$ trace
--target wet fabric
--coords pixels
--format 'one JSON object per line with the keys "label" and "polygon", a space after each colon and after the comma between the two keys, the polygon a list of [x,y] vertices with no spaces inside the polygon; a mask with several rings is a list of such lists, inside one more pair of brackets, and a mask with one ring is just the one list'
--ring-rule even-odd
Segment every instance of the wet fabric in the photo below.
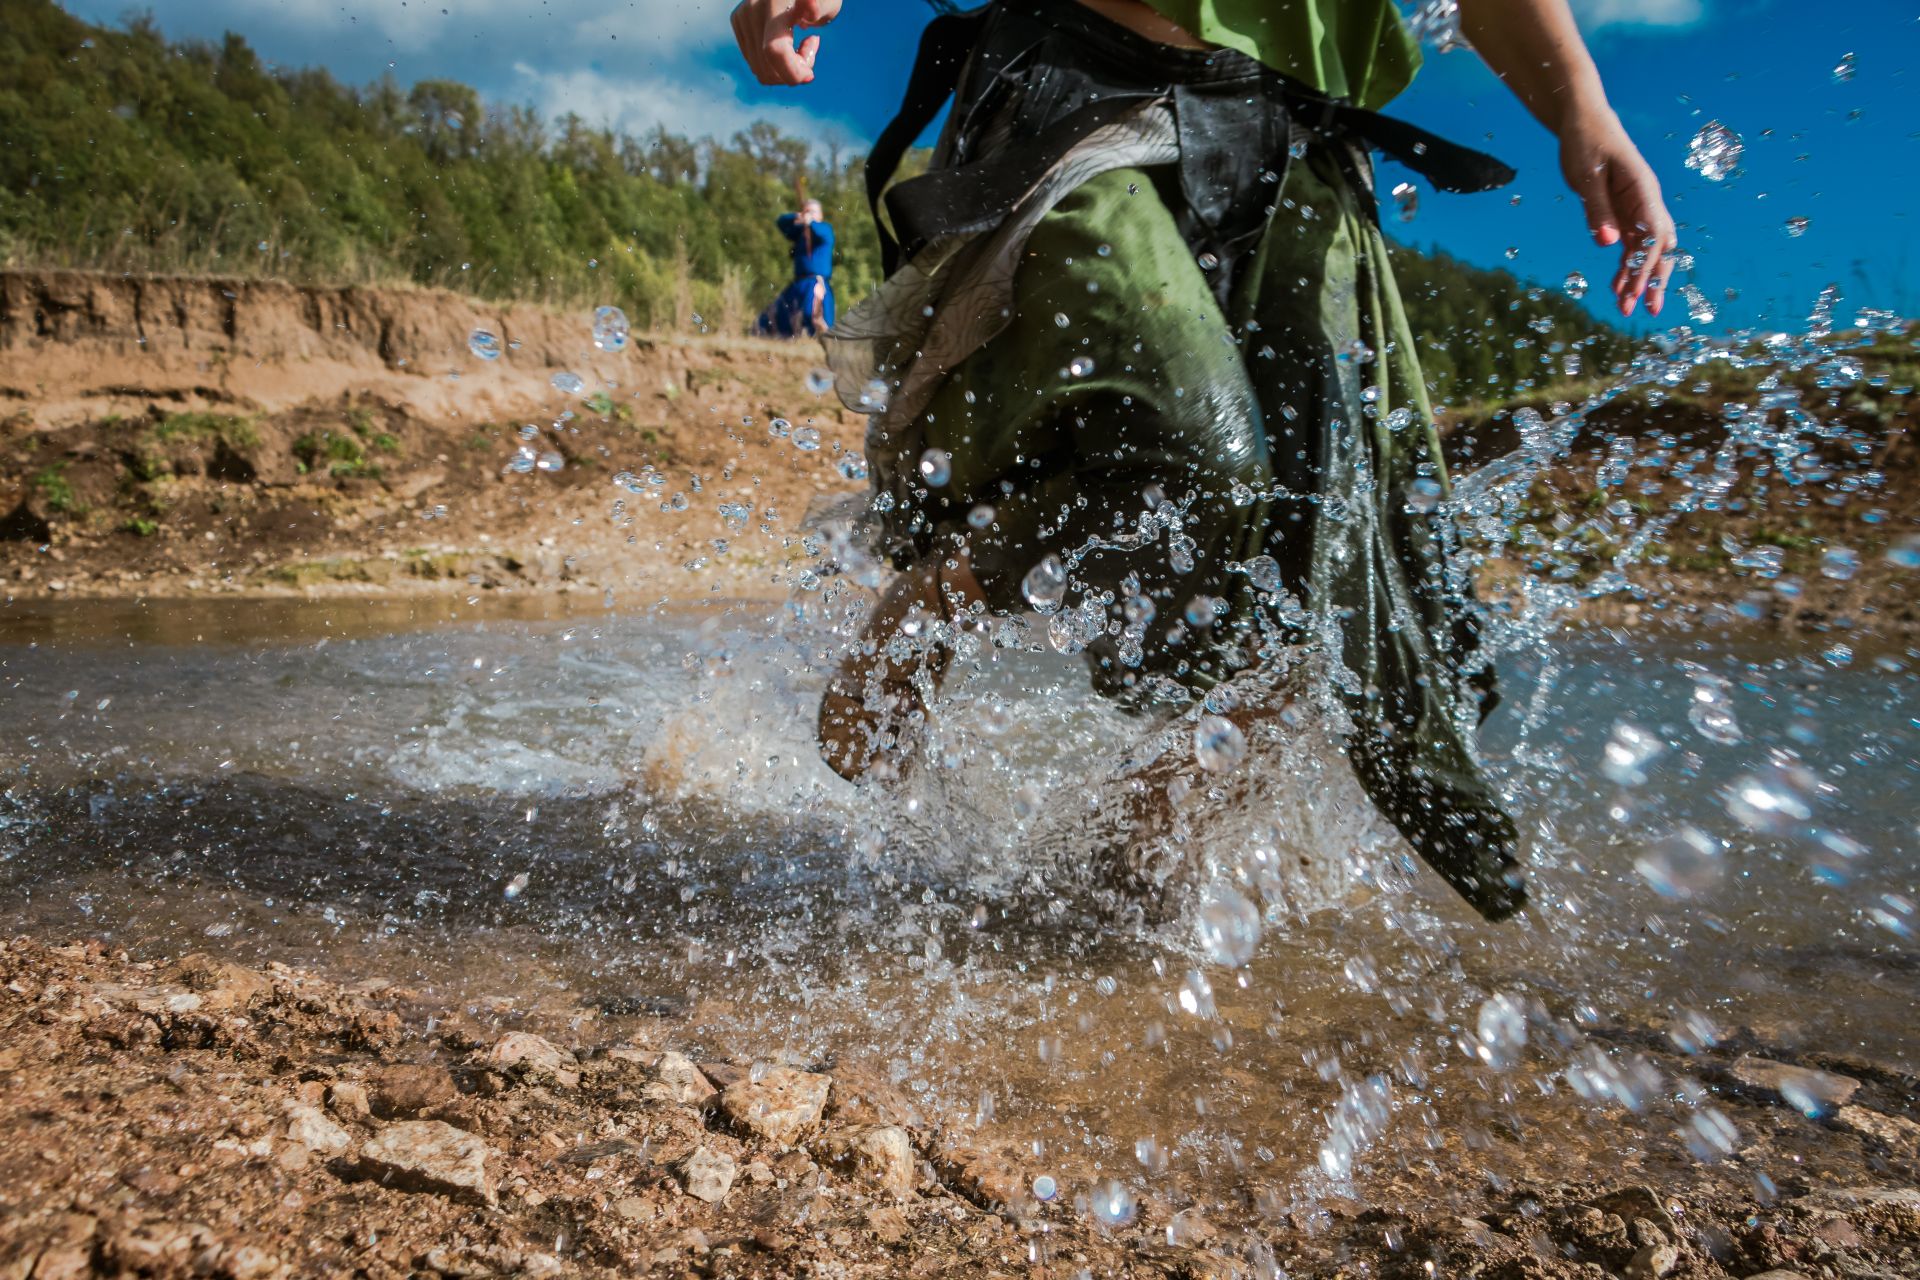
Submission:
{"label": "wet fabric", "polygon": [[[1472,684],[1472,614],[1449,559],[1450,528],[1426,498],[1446,485],[1436,431],[1374,213],[1367,157],[1353,146],[1293,125],[1282,137],[1271,202],[1225,288],[1212,255],[1198,249],[1176,100],[1162,95],[1104,122],[1068,147],[1006,216],[985,230],[933,239],[843,321],[827,348],[844,396],[883,380],[889,402],[869,419],[868,457],[896,563],[966,554],[995,611],[1025,612],[1027,575],[1050,555],[1066,565],[1074,587],[1048,621],[1057,646],[1084,649],[1102,692],[1142,704],[1169,684],[1203,691],[1254,661],[1276,614],[1293,640],[1318,640],[1340,660],[1342,697],[1354,723],[1348,752],[1367,791],[1424,858],[1487,917],[1505,917],[1526,901],[1512,854],[1517,835],[1473,757],[1481,689]],[[1021,143],[1030,86],[1047,83],[1045,65],[1031,61],[987,112],[957,112],[935,163],[980,162]],[[950,480],[928,487],[919,466],[929,449],[947,455]],[[1265,554],[1277,561],[1279,581],[1255,581],[1246,563]]]}
{"label": "wet fabric", "polygon": [[1421,63],[1417,43],[1407,31],[1393,0],[1144,0],[1151,7],[1202,41],[1238,51],[1329,95],[1350,100],[1364,107],[1379,108],[1408,86]]}

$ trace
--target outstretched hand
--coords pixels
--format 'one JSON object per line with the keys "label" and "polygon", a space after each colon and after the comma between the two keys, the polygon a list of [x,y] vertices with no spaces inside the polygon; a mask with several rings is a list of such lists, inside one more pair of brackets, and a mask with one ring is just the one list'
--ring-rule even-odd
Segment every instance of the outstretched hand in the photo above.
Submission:
{"label": "outstretched hand", "polygon": [[759,83],[770,85],[800,85],[814,80],[814,67],[821,41],[818,35],[799,36],[800,29],[824,26],[838,16],[843,0],[741,0],[730,16],[737,43]]}
{"label": "outstretched hand", "polygon": [[1578,118],[1561,131],[1561,164],[1566,181],[1583,202],[1590,230],[1600,246],[1621,245],[1622,257],[1612,285],[1622,316],[1630,316],[1644,296],[1649,315],[1658,316],[1662,311],[1668,282],[1675,265],[1676,231],[1655,176],[1615,116],[1609,111]]}

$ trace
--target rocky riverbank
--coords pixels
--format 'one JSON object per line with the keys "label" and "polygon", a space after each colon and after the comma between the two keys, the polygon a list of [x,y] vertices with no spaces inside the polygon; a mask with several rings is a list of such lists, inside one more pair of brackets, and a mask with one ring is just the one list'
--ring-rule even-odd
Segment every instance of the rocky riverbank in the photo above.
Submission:
{"label": "rocky riverbank", "polygon": [[[1657,1186],[1620,1181],[1615,1158],[1596,1146],[1587,1176],[1446,1188],[1445,1170],[1406,1164],[1370,1202],[1336,1194],[1258,1209],[1251,1230],[1226,1225],[1253,1206],[1177,1210],[1143,1194],[1127,1213],[1101,1212],[1087,1184],[1038,1178],[1017,1148],[931,1122],[907,1093],[849,1063],[715,1059],[678,1052],[670,1022],[622,1034],[590,1014],[536,1025],[503,1000],[447,1008],[374,977],[344,983],[279,965],[256,971],[205,955],[141,962],[95,943],[49,946],[18,938],[0,950],[0,1275],[19,1280],[103,1276],[689,1276],[1384,1277],[1484,1276],[1513,1280],[1796,1280],[1884,1280],[1920,1274],[1919,1125],[1907,1116],[1915,1081],[1856,1065],[1857,1074],[1743,1056],[1707,1073],[1745,1114],[1742,1160],[1794,1171],[1765,1189],[1700,1165],[1673,1168]],[[1789,1135],[1789,1106],[1827,1116],[1815,1142]]]}

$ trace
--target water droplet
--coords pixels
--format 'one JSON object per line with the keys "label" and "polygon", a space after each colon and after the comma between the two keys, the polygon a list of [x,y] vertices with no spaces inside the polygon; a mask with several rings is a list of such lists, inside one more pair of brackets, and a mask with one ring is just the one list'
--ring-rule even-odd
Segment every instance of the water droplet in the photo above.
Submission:
{"label": "water droplet", "polygon": [[806,386],[809,392],[817,396],[822,396],[833,390],[835,383],[834,373],[825,368],[815,368],[806,375]]}
{"label": "water droplet", "polygon": [[1396,204],[1399,221],[1410,222],[1416,217],[1419,206],[1419,188],[1411,182],[1400,182],[1392,188],[1391,194]]}
{"label": "water droplet", "polygon": [[1442,500],[1443,491],[1438,481],[1428,477],[1419,477],[1409,483],[1406,487],[1407,504],[1410,511],[1421,514],[1430,513],[1438,509]]}
{"label": "water droplet", "polygon": [[866,480],[869,473],[868,465],[862,456],[849,454],[840,459],[837,470],[845,478],[852,481]]}
{"label": "water droplet", "polygon": [[1058,1186],[1056,1181],[1052,1176],[1042,1174],[1033,1180],[1032,1189],[1035,1199],[1043,1203],[1051,1202],[1058,1196]]}
{"label": "water droplet", "polygon": [[1648,843],[1634,858],[1633,867],[1657,893],[1670,898],[1687,899],[1716,885],[1721,875],[1721,847],[1714,839],[1695,827],[1684,825]]}
{"label": "water droplet", "polygon": [[1043,614],[1049,614],[1057,610],[1064,599],[1068,584],[1068,573],[1057,555],[1049,554],[1029,570],[1022,583],[1022,594],[1032,608]]}
{"label": "water droplet", "polygon": [[788,438],[792,433],[792,424],[787,420],[781,417],[775,417],[768,423],[768,433],[775,438]]}
{"label": "water droplet", "polygon": [[613,306],[600,306],[594,313],[591,331],[593,342],[596,348],[609,353],[617,353],[625,349],[629,340],[630,329],[628,318],[621,309]]}
{"label": "water droplet", "polygon": [[1604,752],[1601,768],[1604,775],[1621,786],[1638,786],[1647,782],[1646,766],[1666,750],[1666,744],[1658,735],[1630,722],[1620,721],[1615,724]]}
{"label": "water droplet", "polygon": [[470,353],[476,358],[490,362],[498,360],[502,354],[502,348],[499,338],[491,332],[483,329],[475,329],[469,334],[468,345]]}
{"label": "water droplet", "polygon": [[1215,622],[1219,615],[1220,602],[1213,597],[1203,594],[1194,597],[1189,601],[1184,611],[1184,617],[1191,626],[1198,628],[1209,626]]}
{"label": "water droplet", "polygon": [[796,449],[808,452],[817,451],[821,446],[821,435],[819,430],[812,426],[802,426],[794,429],[792,436],[792,443]]}
{"label": "water droplet", "polygon": [[1247,561],[1243,566],[1251,584],[1257,590],[1263,592],[1275,592],[1281,588],[1282,580],[1280,567],[1274,557],[1262,554]]}
{"label": "water droplet", "polygon": [[1785,233],[1790,237],[1797,238],[1805,234],[1810,225],[1810,219],[1802,216],[1789,217],[1784,224]]}
{"label": "water droplet", "polygon": [[1740,136],[1717,120],[1710,120],[1690,139],[1685,165],[1712,182],[1720,182],[1734,174],[1744,151],[1744,143]]}
{"label": "water droplet", "polygon": [[1064,313],[1056,313],[1054,320],[1057,327],[1064,329],[1068,327],[1070,323],[1069,317]]}
{"label": "water droplet", "polygon": [[1690,723],[1704,737],[1719,744],[1728,745],[1741,741],[1743,736],[1733,709],[1730,684],[1720,677],[1698,672],[1693,674],[1694,690],[1688,713]]}
{"label": "water droplet", "polygon": [[1406,430],[1414,422],[1414,415],[1412,410],[1403,406],[1392,409],[1386,416],[1386,424],[1390,430],[1397,432]]}
{"label": "water droplet", "polygon": [[1231,887],[1217,886],[1209,891],[1199,911],[1199,932],[1202,945],[1210,959],[1216,964],[1236,968],[1248,964],[1255,956],[1261,931],[1261,917],[1258,907]]}
{"label": "water droplet", "polygon": [[1244,735],[1238,727],[1223,717],[1210,715],[1201,717],[1194,731],[1194,747],[1196,760],[1201,767],[1211,772],[1222,772],[1233,769],[1244,759],[1247,748]]}
{"label": "water droplet", "polygon": [[930,487],[944,487],[952,478],[951,457],[947,451],[935,448],[926,450],[921,456],[918,467],[921,476]]}
{"label": "water droplet", "polygon": [[1679,291],[1685,303],[1689,316],[1695,323],[1704,324],[1712,323],[1717,318],[1717,309],[1698,286],[1691,283],[1682,284]]}
{"label": "water droplet", "polygon": [[1203,252],[1197,256],[1197,264],[1204,272],[1212,272],[1219,267],[1220,261],[1216,254],[1209,252]]}
{"label": "water droplet", "polygon": [[1905,537],[1894,544],[1885,554],[1888,562],[1899,568],[1910,569],[1920,568],[1920,535]]}
{"label": "water droplet", "polygon": [[972,508],[967,517],[967,523],[972,529],[985,531],[991,527],[997,515],[995,508],[986,504],[980,504]]}
{"label": "water droplet", "polygon": [[865,384],[859,397],[858,404],[859,411],[868,414],[880,414],[885,412],[890,402],[890,386],[883,380],[875,379]]}
{"label": "water droplet", "polygon": [[526,872],[521,872],[514,876],[507,884],[504,889],[504,897],[510,901],[517,899],[530,884],[530,875]]}
{"label": "water droplet", "polygon": [[565,465],[565,457],[557,452],[549,450],[539,454],[535,464],[541,472],[553,473],[562,470]]}
{"label": "water droplet", "polygon": [[1828,548],[1822,556],[1821,569],[1822,575],[1830,579],[1845,581],[1856,575],[1860,565],[1859,553],[1849,548],[1836,548]]}
{"label": "water droplet", "polygon": [[1846,83],[1852,81],[1856,73],[1856,53],[1849,51],[1843,55],[1833,69],[1832,74],[1834,81],[1838,83]]}
{"label": "water droplet", "polygon": [[1114,1179],[1106,1179],[1094,1188],[1089,1204],[1091,1214],[1097,1224],[1106,1229],[1116,1229],[1130,1224],[1138,1214],[1136,1197],[1124,1184]]}
{"label": "water droplet", "polygon": [[1483,1002],[1478,1011],[1476,1022],[1477,1051],[1480,1058],[1494,1069],[1506,1069],[1516,1064],[1528,1042],[1528,1020],[1525,1006],[1521,1000],[1505,993],[1497,993]]}
{"label": "water droplet", "polygon": [[1582,272],[1574,271],[1568,274],[1563,283],[1563,289],[1567,296],[1576,300],[1584,298],[1589,288],[1589,282]]}
{"label": "water droplet", "polygon": [[549,382],[554,389],[565,395],[579,395],[585,388],[585,382],[577,373],[563,371],[553,374]]}
{"label": "water droplet", "polygon": [[1068,373],[1075,378],[1086,378],[1094,372],[1095,364],[1091,358],[1082,356],[1074,359],[1068,364]]}

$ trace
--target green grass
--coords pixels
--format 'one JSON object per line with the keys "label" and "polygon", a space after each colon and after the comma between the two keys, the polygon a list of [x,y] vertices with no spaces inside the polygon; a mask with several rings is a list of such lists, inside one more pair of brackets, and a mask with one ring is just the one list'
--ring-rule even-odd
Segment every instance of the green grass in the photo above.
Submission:
{"label": "green grass", "polygon": [[155,520],[140,516],[136,516],[128,519],[120,526],[123,531],[142,538],[154,536],[158,531],[160,526]]}
{"label": "green grass", "polygon": [[81,514],[85,510],[65,473],[68,464],[63,460],[43,468],[33,476],[30,482],[50,510],[64,514]]}
{"label": "green grass", "polygon": [[633,415],[631,406],[623,401],[616,401],[606,392],[602,391],[584,399],[581,403],[592,414],[603,419],[610,418],[620,422],[631,422]]}
{"label": "green grass", "polygon": [[306,472],[323,471],[333,477],[377,477],[381,470],[368,459],[364,446],[356,436],[329,431],[301,436],[294,444],[293,452]]}

